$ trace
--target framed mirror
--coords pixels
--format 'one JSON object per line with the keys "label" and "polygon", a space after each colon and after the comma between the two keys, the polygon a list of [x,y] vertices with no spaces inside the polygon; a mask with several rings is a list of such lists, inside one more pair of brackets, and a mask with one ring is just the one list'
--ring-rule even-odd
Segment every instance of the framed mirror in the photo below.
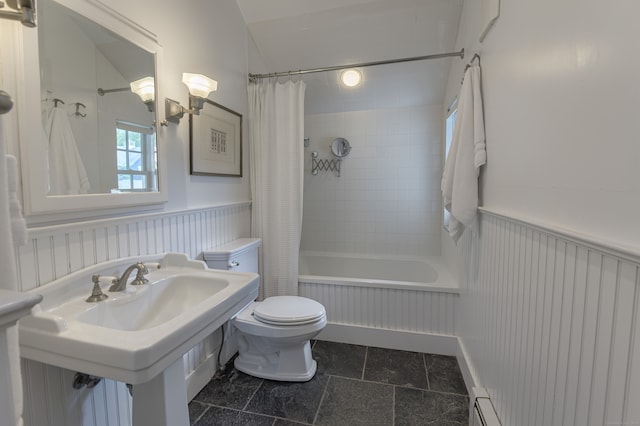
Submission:
{"label": "framed mirror", "polygon": [[162,129],[157,118],[164,116],[158,88],[161,50],[154,35],[97,0],[38,0],[38,30],[23,29],[24,100],[19,107],[20,145],[25,211],[28,216],[69,211],[97,211],[104,215],[104,210],[165,202],[167,198],[165,186]]}

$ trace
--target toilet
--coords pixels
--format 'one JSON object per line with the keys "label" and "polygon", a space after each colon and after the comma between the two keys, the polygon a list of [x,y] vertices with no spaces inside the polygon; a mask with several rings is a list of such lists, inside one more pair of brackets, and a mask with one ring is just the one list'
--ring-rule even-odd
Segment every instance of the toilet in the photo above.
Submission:
{"label": "toilet", "polygon": [[[310,340],[319,334],[327,323],[326,312],[323,305],[313,300],[297,296],[274,296],[261,301],[252,302],[235,316],[231,322],[236,329],[236,338],[239,354],[234,363],[238,370],[250,375],[271,380],[297,382],[309,381],[315,374],[318,365],[311,355]],[[212,250],[204,251],[204,259],[210,268],[254,272],[258,271],[258,257],[257,250],[260,244],[260,238],[243,238]]]}

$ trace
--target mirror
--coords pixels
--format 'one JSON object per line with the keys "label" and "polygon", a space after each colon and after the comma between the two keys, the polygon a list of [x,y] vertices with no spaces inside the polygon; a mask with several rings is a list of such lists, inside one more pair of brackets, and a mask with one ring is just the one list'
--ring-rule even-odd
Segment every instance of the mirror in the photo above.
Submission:
{"label": "mirror", "polygon": [[153,88],[155,78],[153,54],[135,45],[94,22],[51,0],[39,0],[38,31],[41,99],[43,99],[43,125],[48,143],[49,165],[49,195],[67,195],[85,193],[106,193],[126,191],[157,191],[153,100],[149,101],[150,108],[131,89],[131,83],[147,78]]}
{"label": "mirror", "polygon": [[345,138],[339,137],[332,142],[331,146],[331,150],[334,156],[339,158],[343,158],[347,156],[351,151],[351,147],[348,141]]}
{"label": "mirror", "polygon": [[[21,140],[23,180],[25,187],[25,213],[30,214],[64,211],[102,209],[164,202],[162,175],[162,143],[157,134],[156,122],[161,105],[157,88],[160,49],[153,34],[96,0],[38,0],[38,31],[23,31],[27,104],[39,103],[39,107],[20,112],[20,128],[29,127],[29,137]],[[39,115],[26,112],[41,111]],[[34,86],[40,87],[35,95]],[[40,86],[32,83],[35,78]]]}

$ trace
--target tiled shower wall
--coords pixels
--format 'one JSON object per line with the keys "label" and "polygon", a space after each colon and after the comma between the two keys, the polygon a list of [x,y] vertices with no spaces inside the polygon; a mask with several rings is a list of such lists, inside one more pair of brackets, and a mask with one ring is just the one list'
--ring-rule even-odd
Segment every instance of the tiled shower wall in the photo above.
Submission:
{"label": "tiled shower wall", "polygon": [[[20,288],[24,291],[31,290],[76,271],[95,264],[119,258],[167,252],[182,252],[193,258],[199,258],[204,249],[218,246],[238,238],[250,236],[251,202],[246,202],[209,208],[176,212],[141,215],[30,229],[28,245],[18,249],[16,253]],[[127,426],[131,424],[131,399],[125,384],[111,380],[103,380],[93,389],[72,390],[74,372],[23,359],[22,363],[24,386],[24,414],[25,426],[48,425]],[[184,356],[185,376],[189,376],[219,345],[220,338],[218,333],[210,336]]]}
{"label": "tiled shower wall", "polygon": [[[305,250],[382,255],[439,255],[442,208],[440,193],[440,181],[442,169],[442,106],[428,106],[409,108],[306,115],[305,120],[305,136],[310,138],[310,145],[305,151],[304,212],[301,248]],[[320,159],[334,159],[329,147],[336,137],[345,137],[352,146],[351,154],[342,161],[340,178],[331,172],[321,171],[315,177],[311,173],[311,152],[317,151]]]}

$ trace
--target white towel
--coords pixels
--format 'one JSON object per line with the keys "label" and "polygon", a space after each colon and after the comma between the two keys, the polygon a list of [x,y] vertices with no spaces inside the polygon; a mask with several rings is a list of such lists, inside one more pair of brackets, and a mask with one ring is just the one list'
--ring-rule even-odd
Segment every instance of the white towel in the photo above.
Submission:
{"label": "white towel", "polygon": [[[23,407],[21,374],[19,356],[18,335],[17,326],[7,328],[6,338],[0,339],[0,375],[2,379],[0,395],[0,423],[10,425],[22,425],[22,411]],[[9,183],[2,126],[2,121],[0,117],[0,254],[0,288],[11,290],[17,290],[17,278],[12,231],[12,222],[10,212]]]}
{"label": "white towel", "polygon": [[47,132],[49,136],[49,175],[50,195],[61,195],[84,194],[88,192],[90,188],[88,177],[81,157],[77,148],[76,142],[66,111],[63,107],[59,106],[52,109],[50,114],[47,128]]}
{"label": "white towel", "polygon": [[21,246],[27,244],[27,229],[25,220],[22,214],[22,207],[18,198],[17,192],[19,188],[18,182],[17,159],[12,155],[6,155],[7,169],[7,179],[9,206],[9,213],[11,221],[11,228],[13,240],[13,244]]}
{"label": "white towel", "polygon": [[478,204],[478,179],[480,167],[486,163],[485,136],[483,110],[481,92],[480,67],[475,65],[468,68],[465,73],[458,103],[458,111],[449,153],[445,164],[441,187],[444,200],[445,207],[451,214],[449,225],[450,236],[457,242],[466,228],[474,229]]}

